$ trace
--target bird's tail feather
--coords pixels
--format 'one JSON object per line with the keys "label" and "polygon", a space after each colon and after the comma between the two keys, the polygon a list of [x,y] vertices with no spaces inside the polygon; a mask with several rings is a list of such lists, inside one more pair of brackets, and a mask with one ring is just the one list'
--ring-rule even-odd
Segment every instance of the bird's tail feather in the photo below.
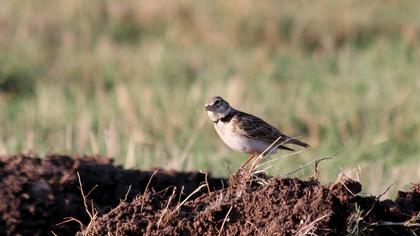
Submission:
{"label": "bird's tail feather", "polygon": [[282,145],[278,146],[278,149],[282,149],[294,152],[295,150],[286,146]]}
{"label": "bird's tail feather", "polygon": [[310,145],[299,140],[292,138],[288,140],[284,143],[289,144],[293,144],[304,147],[305,148],[309,148],[310,146]]}

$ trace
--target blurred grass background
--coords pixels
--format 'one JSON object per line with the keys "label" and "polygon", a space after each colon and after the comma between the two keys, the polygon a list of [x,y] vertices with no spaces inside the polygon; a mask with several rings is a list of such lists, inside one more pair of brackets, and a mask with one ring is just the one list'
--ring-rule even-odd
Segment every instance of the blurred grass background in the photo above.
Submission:
{"label": "blurred grass background", "polygon": [[[325,157],[341,151],[334,159],[321,164],[321,181],[332,181],[339,171],[358,167],[365,192],[382,193],[389,185],[395,184],[390,193],[420,181],[420,18],[418,1],[267,1],[255,3],[248,1],[192,1],[129,0],[125,1],[97,0],[29,1],[7,0],[0,3],[0,154],[32,151],[39,153],[99,153],[111,156],[127,167],[149,168],[157,166],[182,170],[198,169],[211,171],[219,175],[229,175],[247,156],[232,151],[222,144],[203,110],[203,104],[211,95],[221,95],[237,108],[258,115],[290,135],[299,136],[313,146],[310,150],[281,161],[276,165],[275,174],[283,174],[319,157]],[[310,168],[296,176],[311,175]]]}

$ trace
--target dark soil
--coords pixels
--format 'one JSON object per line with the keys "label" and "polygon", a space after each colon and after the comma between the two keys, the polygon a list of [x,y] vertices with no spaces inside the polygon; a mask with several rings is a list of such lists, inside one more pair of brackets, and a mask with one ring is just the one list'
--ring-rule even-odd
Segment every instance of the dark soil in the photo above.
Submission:
{"label": "dark soil", "polygon": [[[150,180],[149,189],[156,191],[161,191],[171,186],[175,186],[177,190],[176,194],[185,197],[193,191],[202,183],[206,182],[205,174],[194,172],[186,173],[160,170],[151,178],[154,171],[125,170],[112,164],[112,159],[96,156],[91,157],[87,156],[73,157],[54,155],[41,158],[18,155],[0,157],[0,235],[52,235],[52,231],[58,235],[74,235],[80,228],[79,224],[73,221],[65,224],[57,225],[67,217],[73,217],[86,224],[90,221],[84,206],[77,175],[79,172],[83,185],[83,189],[86,194],[97,185],[88,197],[94,200],[94,206],[101,215],[106,213],[119,204],[123,198],[130,202],[136,195],[143,193]],[[211,191],[222,188],[225,180],[214,178],[209,175],[207,179]],[[164,192],[159,193],[164,197]]]}
{"label": "dark soil", "polygon": [[[335,183],[322,185],[315,179],[304,180],[285,178],[275,178],[262,175],[249,177],[245,172],[237,172],[227,180],[213,178],[200,173],[184,173],[159,171],[152,179],[147,190],[145,190],[153,172],[147,172],[128,170],[113,166],[109,159],[98,157],[88,157],[72,158],[64,156],[49,156],[42,159],[22,156],[0,157],[0,235],[51,235],[52,231],[59,235],[72,235],[79,230],[78,235],[158,235],[292,235],[300,234],[335,235],[409,235],[420,234],[420,186],[414,184],[410,192],[399,192],[395,200],[379,200],[373,196],[362,196],[358,195],[362,188],[360,184],[343,176],[339,177]],[[88,217],[79,188],[76,172],[80,173],[85,195],[97,185],[87,198],[89,208],[92,200],[97,213],[92,221]],[[83,229],[76,221],[58,225],[66,217],[73,217],[83,222]]]}

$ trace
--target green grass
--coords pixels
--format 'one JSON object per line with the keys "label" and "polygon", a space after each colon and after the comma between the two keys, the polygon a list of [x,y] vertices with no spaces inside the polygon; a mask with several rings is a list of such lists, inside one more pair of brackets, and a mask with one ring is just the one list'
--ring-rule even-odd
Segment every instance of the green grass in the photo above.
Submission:
{"label": "green grass", "polygon": [[[339,171],[359,167],[365,190],[378,194],[394,183],[394,191],[420,180],[420,77],[420,18],[416,10],[420,5],[417,1],[369,1],[338,2],[334,1],[270,1],[256,5],[245,2],[201,1],[123,1],[42,1],[28,2],[11,0],[0,3],[0,150],[2,154],[32,150],[40,154],[57,152],[87,154],[101,153],[115,158],[117,163],[144,168],[159,166],[167,168],[208,170],[220,175],[228,175],[246,158],[245,154],[236,153],[225,147],[217,136],[203,110],[203,104],[209,96],[220,95],[228,99],[235,107],[258,115],[288,134],[298,136],[313,146],[308,151],[278,163],[273,173],[278,174],[286,173],[314,159],[339,153],[333,160],[321,163],[322,181],[332,181]],[[309,175],[311,170],[307,168],[299,176]]]}

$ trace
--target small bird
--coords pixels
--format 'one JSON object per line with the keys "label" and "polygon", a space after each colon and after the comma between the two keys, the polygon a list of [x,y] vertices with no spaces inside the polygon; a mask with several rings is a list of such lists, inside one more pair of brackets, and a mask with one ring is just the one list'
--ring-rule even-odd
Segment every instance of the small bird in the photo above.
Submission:
{"label": "small bird", "polygon": [[235,109],[229,103],[219,96],[211,97],[205,105],[205,109],[209,117],[213,121],[216,131],[225,144],[234,150],[247,153],[251,155],[248,159],[241,167],[245,166],[254,156],[262,154],[274,154],[278,149],[282,149],[290,151],[295,151],[291,148],[284,145],[291,144],[301,146],[306,148],[310,147],[310,145],[281,133],[278,129],[272,126],[263,120],[255,116]]}

